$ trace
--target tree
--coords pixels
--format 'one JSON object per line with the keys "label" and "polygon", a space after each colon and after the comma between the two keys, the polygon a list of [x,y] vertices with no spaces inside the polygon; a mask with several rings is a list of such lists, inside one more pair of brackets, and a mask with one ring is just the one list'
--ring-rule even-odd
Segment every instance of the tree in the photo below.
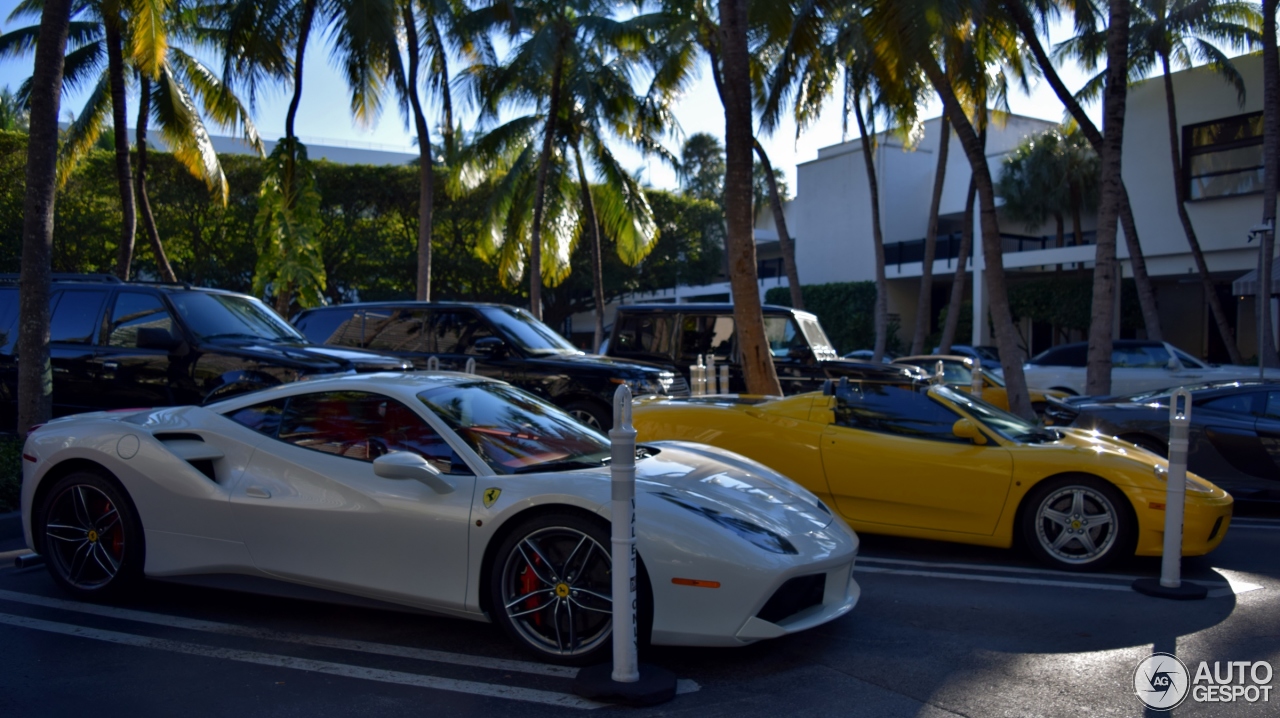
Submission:
{"label": "tree", "polygon": [[725,170],[724,146],[716,136],[706,133],[695,133],[687,138],[681,149],[678,173],[683,191],[694,198],[710,201],[723,206],[723,186]]}
{"label": "tree", "polygon": [[[1182,162],[1179,147],[1181,139],[1176,112],[1176,101],[1171,74],[1173,65],[1186,69],[1197,62],[1206,63],[1236,88],[1239,102],[1244,103],[1244,83],[1230,60],[1214,43],[1224,43],[1236,48],[1259,44],[1261,20],[1256,5],[1236,0],[1136,0],[1133,4],[1128,46],[1129,79],[1140,79],[1158,64],[1164,83],[1173,177],[1182,177]],[[1234,365],[1243,362],[1227,314],[1219,298],[1194,227],[1185,206],[1187,200],[1185,183],[1175,178],[1175,207],[1192,253],[1215,324]],[[1104,32],[1096,27],[1085,27],[1081,33],[1062,44],[1057,51],[1061,56],[1076,56],[1089,68],[1096,65],[1101,47],[1108,46],[1098,40]],[[1096,97],[1104,74],[1100,73],[1090,80],[1078,94],[1080,98]]]}
{"label": "tree", "polygon": [[927,337],[932,313],[932,272],[936,254],[936,246],[941,198],[945,182],[946,165],[948,160],[950,135],[950,125],[945,116],[940,119],[939,146],[927,225],[919,295],[917,301],[916,319],[910,351],[910,355],[921,355],[925,350],[925,341]]}
{"label": "tree", "polygon": [[1280,61],[1278,57],[1276,23],[1277,0],[1262,0],[1262,46],[1264,89],[1264,168],[1263,223],[1271,225],[1272,230],[1263,233],[1256,304],[1259,309],[1259,324],[1260,360],[1264,366],[1273,367],[1280,366],[1280,358],[1277,354],[1270,316],[1272,288],[1272,258],[1274,254],[1277,192],[1280,181]]}
{"label": "tree", "polygon": [[21,358],[18,373],[18,434],[23,437],[30,428],[51,418],[52,378],[49,343],[50,257],[53,231],[58,143],[57,119],[63,82],[64,55],[67,43],[72,5],[70,0],[47,0],[43,6],[29,95],[31,128],[25,176],[23,239],[23,269],[20,280],[18,354]]}
{"label": "tree", "polygon": [[29,128],[28,112],[21,102],[7,86],[0,90],[0,130],[26,133]]}
{"label": "tree", "polygon": [[1004,161],[1001,175],[995,191],[1005,202],[1003,209],[1006,216],[1035,227],[1053,219],[1056,227],[1056,247],[1064,246],[1064,216],[1072,215],[1076,245],[1082,244],[1080,222],[1083,211],[1096,209],[1098,199],[1098,158],[1081,134],[1062,128],[1054,128],[1024,139]]}
{"label": "tree", "polygon": [[765,201],[769,202],[779,240],[779,245],[791,299],[791,306],[797,309],[804,310],[804,303],[794,253],[794,246],[787,227],[782,203],[789,199],[784,177],[781,171],[774,169],[764,148],[758,139],[753,139],[753,148],[759,161],[754,172],[753,182],[756,187],[753,196],[757,215],[764,205]]}

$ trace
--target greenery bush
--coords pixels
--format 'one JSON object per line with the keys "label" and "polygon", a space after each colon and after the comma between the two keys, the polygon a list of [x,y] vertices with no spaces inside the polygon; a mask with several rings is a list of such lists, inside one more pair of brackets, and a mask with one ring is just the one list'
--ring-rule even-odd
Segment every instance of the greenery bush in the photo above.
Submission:
{"label": "greenery bush", "polygon": [[[875,339],[874,310],[876,292],[874,281],[864,281],[810,285],[802,285],[802,295],[806,310],[815,314],[840,355],[854,350],[873,347]],[[789,288],[775,287],[768,290],[765,297],[765,303],[787,306],[791,305]],[[890,322],[887,348],[891,351],[900,351],[904,348],[897,334],[899,327],[898,322]]]}
{"label": "greenery bush", "polygon": [[21,481],[21,456],[22,442],[15,437],[0,436],[0,514],[19,509]]}

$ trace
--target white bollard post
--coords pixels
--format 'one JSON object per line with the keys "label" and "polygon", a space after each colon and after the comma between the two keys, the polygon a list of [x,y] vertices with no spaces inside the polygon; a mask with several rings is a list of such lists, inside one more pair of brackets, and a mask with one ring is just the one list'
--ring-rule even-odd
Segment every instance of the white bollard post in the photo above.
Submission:
{"label": "white bollard post", "polygon": [[729,381],[729,365],[721,365],[719,369],[720,378],[719,379],[721,393],[725,394],[729,394],[731,393]]}
{"label": "white bollard post", "polygon": [[708,389],[705,393],[714,395],[719,393],[716,383],[717,379],[715,368],[715,358],[713,354],[706,355],[706,370],[705,375]]}
{"label": "white bollard post", "polygon": [[469,357],[466,362],[464,369],[464,373],[474,375],[476,372],[476,362],[473,357]]}
{"label": "white bollard post", "polygon": [[1142,593],[1153,596],[1180,599],[1201,599],[1207,596],[1207,587],[1181,580],[1181,558],[1186,486],[1186,476],[1192,397],[1186,389],[1177,389],[1170,396],[1170,427],[1167,472],[1165,477],[1167,485],[1161,578],[1157,580],[1144,578],[1134,581],[1133,588]]}
{"label": "white bollard post", "polygon": [[932,384],[939,385],[944,383],[945,374],[943,361],[938,360],[935,365],[934,373],[929,378],[929,383]]}
{"label": "white bollard post", "polygon": [[631,422],[631,392],[624,384],[615,391],[613,426],[608,435],[611,441],[612,556],[613,662],[612,680],[630,684],[639,680],[637,651],[638,629],[636,610],[635,491],[635,450],[637,433]]}
{"label": "white bollard post", "polygon": [[427,359],[427,371],[439,371],[439,360],[437,356],[432,356]]}
{"label": "white bollard post", "polygon": [[980,360],[975,358],[971,376],[971,395],[980,400],[983,395],[983,391],[985,384],[982,373],[983,371]]}

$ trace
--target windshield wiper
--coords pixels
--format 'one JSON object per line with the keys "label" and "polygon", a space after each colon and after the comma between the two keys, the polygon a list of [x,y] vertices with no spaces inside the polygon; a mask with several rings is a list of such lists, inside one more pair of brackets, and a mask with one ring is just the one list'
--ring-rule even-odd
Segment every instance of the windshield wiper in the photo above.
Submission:
{"label": "windshield wiper", "polygon": [[520,474],[563,471],[588,468],[597,468],[605,465],[604,461],[588,461],[587,460],[569,460],[557,461],[521,467],[513,471],[514,474]]}

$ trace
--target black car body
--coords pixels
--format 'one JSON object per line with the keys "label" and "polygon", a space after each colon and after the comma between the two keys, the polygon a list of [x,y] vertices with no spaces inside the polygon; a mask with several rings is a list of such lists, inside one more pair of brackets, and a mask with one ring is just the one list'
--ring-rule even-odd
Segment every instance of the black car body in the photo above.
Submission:
{"label": "black car body", "polygon": [[[606,354],[622,359],[635,359],[663,364],[688,377],[690,366],[696,364],[700,355],[706,361],[713,356],[716,366],[729,366],[730,393],[740,393],[746,390],[731,304],[713,303],[628,305],[619,306]],[[820,390],[826,380],[847,377],[851,380],[896,382],[920,380],[927,377],[918,368],[840,359],[814,314],[776,305],[763,305],[766,333],[781,387],[786,395]]]}
{"label": "black car body", "polygon": [[412,362],[419,369],[428,369],[433,357],[441,370],[464,371],[468,360],[474,360],[475,374],[501,379],[553,402],[593,428],[607,429],[612,426],[612,401],[618,386],[626,383],[634,394],[688,395],[688,386],[679,375],[648,363],[625,361],[585,354],[524,309],[498,304],[439,302],[383,302],[347,304],[306,310],[293,319],[295,326],[313,341],[336,347],[363,348],[396,355]]}
{"label": "black car body", "polygon": [[[1186,387],[1192,395],[1188,459],[1189,470],[1219,485],[1240,500],[1280,501],[1280,381],[1253,380],[1217,382]],[[1125,439],[1163,456],[1167,455],[1170,424],[1169,400],[1172,389],[1121,397],[1097,398],[1075,397],[1051,401],[1046,413],[1046,423],[1057,426],[1069,425]]]}
{"label": "black car body", "polygon": [[[412,366],[394,357],[367,352],[339,350],[310,343],[263,303],[243,294],[186,285],[125,282],[105,275],[55,276],[51,294],[50,347],[53,382],[53,409],[55,416],[81,412],[136,407],[200,404],[312,375],[351,372],[402,370]],[[16,423],[18,286],[14,277],[0,277],[0,402],[4,407],[0,429],[12,430]]]}

